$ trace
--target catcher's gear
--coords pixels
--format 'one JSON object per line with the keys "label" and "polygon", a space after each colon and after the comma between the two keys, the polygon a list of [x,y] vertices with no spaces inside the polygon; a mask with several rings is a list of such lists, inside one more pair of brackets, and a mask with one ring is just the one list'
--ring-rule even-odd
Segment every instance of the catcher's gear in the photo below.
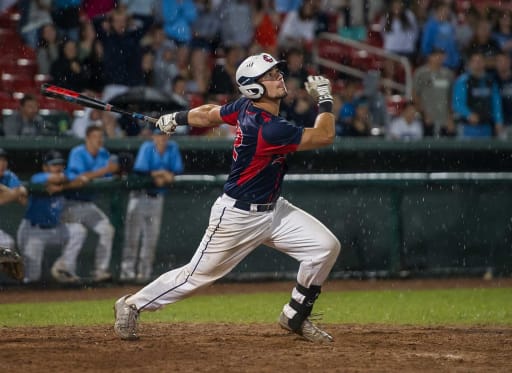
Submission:
{"label": "catcher's gear", "polygon": [[284,63],[286,61],[279,61],[277,60],[269,54],[265,53],[261,53],[261,54],[250,56],[243,61],[237,69],[236,74],[236,81],[240,92],[246,97],[250,99],[258,99],[262,97],[265,91],[265,89],[263,85],[257,82],[257,80],[274,67]]}
{"label": "catcher's gear", "polygon": [[178,124],[176,120],[176,116],[179,112],[174,112],[174,113],[162,115],[158,120],[155,125],[163,132],[169,135],[170,135],[174,134],[178,125]]}
{"label": "catcher's gear", "polygon": [[305,88],[309,95],[310,95],[320,104],[327,102],[333,103],[333,98],[331,92],[331,84],[329,80],[322,76],[308,76],[307,81],[305,84]]}
{"label": "catcher's gear", "polygon": [[5,273],[10,277],[17,280],[21,281],[24,276],[24,267],[23,258],[16,252],[8,248],[0,248],[0,270]]}

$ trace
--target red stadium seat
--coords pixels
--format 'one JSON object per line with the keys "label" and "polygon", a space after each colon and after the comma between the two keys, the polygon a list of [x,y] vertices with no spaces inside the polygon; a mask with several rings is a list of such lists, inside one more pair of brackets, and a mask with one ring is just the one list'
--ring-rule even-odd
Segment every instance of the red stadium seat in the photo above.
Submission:
{"label": "red stadium seat", "polygon": [[32,75],[27,76],[25,75],[18,75],[6,73],[2,73],[1,78],[1,86],[2,90],[11,93],[17,92],[28,93],[34,93],[38,92],[38,88],[36,85]]}

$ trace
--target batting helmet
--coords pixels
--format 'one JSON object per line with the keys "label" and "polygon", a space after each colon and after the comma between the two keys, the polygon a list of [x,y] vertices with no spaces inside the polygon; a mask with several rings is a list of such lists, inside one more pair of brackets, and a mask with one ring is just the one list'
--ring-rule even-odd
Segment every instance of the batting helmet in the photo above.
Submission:
{"label": "batting helmet", "polygon": [[241,63],[236,72],[236,79],[239,91],[246,97],[250,99],[258,99],[262,97],[265,91],[265,87],[261,84],[257,82],[258,79],[274,67],[286,62],[277,60],[269,54],[265,53],[251,56],[247,58]]}

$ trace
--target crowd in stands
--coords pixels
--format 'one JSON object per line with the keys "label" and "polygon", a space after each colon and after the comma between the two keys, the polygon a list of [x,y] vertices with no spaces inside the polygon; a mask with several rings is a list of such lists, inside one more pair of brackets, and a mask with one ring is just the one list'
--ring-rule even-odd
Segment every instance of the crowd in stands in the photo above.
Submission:
{"label": "crowd in stands", "polygon": [[[396,111],[389,111],[390,98],[398,93],[380,84],[384,78],[400,78],[401,68],[390,60],[382,60],[380,69],[369,70],[362,81],[341,73],[328,74],[336,88],[337,135],[342,136],[383,136],[394,139],[419,139],[425,136],[446,137],[507,137],[512,123],[512,79],[510,70],[512,47],[512,13],[505,7],[493,7],[494,1],[427,0],[423,1],[391,0],[373,1],[382,7],[363,24],[351,24],[351,8],[356,2],[340,0],[109,0],[19,0],[16,5],[21,15],[18,29],[25,43],[36,51],[38,72],[57,85],[86,93],[108,101],[138,86],[144,86],[164,93],[180,106],[193,107],[207,102],[224,103],[239,95],[235,80],[237,64],[248,55],[265,51],[285,60],[284,74],[289,93],[282,106],[282,115],[298,125],[312,126],[316,108],[302,86],[308,74],[326,72],[314,65],[311,53],[320,32],[331,32],[368,42],[370,33],[377,33],[383,50],[408,58],[413,67],[413,95]],[[135,123],[111,114],[86,110],[82,116],[75,118],[67,133],[81,138],[91,123],[104,125],[106,137],[147,136],[152,132],[141,123]],[[37,116],[37,97],[27,94],[20,103],[19,114],[4,118],[3,129],[5,136],[26,136],[63,134]],[[212,132],[185,130],[180,134],[233,136],[233,130],[221,127]]]}

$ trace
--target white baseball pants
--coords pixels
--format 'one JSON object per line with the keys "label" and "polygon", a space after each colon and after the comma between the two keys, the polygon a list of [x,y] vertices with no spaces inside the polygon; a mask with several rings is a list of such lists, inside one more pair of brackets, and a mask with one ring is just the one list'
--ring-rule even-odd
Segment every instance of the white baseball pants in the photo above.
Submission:
{"label": "white baseball pants", "polygon": [[164,200],[163,195],[149,196],[144,192],[136,191],[130,193],[125,221],[124,240],[124,245],[121,263],[121,278],[126,280],[135,278],[136,274],[139,279],[146,280],[151,277],[157,244],[160,232]]}
{"label": "white baseball pants", "polygon": [[87,233],[86,227],[94,231],[99,236],[95,254],[95,271],[108,271],[111,258],[113,240],[115,231],[107,216],[92,202],[87,202],[66,200],[62,214],[62,221],[67,224],[69,231],[70,239],[65,247],[61,257],[57,260],[63,264],[68,271],[75,273],[76,265],[76,260],[86,238]]}
{"label": "white baseball pants", "polygon": [[133,304],[140,310],[156,310],[167,304],[173,303],[185,298],[200,288],[210,284],[227,274],[251,252],[257,247],[262,244],[276,249],[291,256],[300,263],[296,281],[305,287],[323,284],[334,264],[340,251],[340,244],[336,237],[317,219],[282,198],[277,201],[274,210],[267,212],[248,212],[232,207],[236,201],[224,194],[216,200],[211,210],[209,225],[197,250],[188,264],[163,274],[138,292],[127,299],[127,304]]}

